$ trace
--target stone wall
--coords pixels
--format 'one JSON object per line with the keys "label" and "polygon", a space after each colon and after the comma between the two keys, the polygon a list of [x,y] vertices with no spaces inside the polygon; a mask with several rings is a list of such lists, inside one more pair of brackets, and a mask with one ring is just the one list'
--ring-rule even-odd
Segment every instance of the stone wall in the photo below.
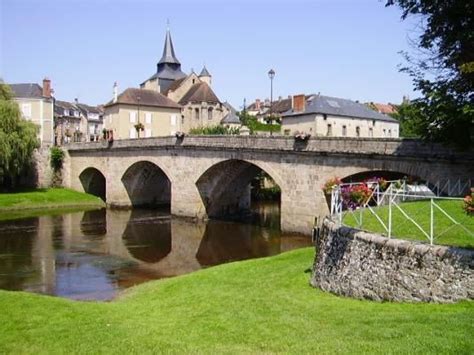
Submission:
{"label": "stone wall", "polygon": [[326,218],[317,241],[317,254],[315,259],[311,281],[312,286],[340,295],[363,299],[418,302],[451,302],[474,298],[474,250],[453,247],[437,246],[388,238],[346,227],[336,227],[335,223]]}
{"label": "stone wall", "polygon": [[37,188],[43,188],[50,187],[52,183],[53,177],[52,170],[50,164],[50,155],[49,148],[41,148],[34,151],[33,156],[32,165],[24,175],[20,177],[19,185],[22,187]]}

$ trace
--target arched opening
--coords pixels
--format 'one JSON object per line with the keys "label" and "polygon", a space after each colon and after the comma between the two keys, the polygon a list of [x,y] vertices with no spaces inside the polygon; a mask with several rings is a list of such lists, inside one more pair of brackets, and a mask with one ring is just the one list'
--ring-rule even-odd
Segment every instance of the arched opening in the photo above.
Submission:
{"label": "arched opening", "polygon": [[105,177],[98,169],[94,168],[87,168],[80,174],[79,178],[85,192],[99,197],[106,203],[106,181]]}
{"label": "arched opening", "polygon": [[[256,220],[263,225],[273,227],[279,227],[280,219],[280,188],[266,171],[253,164],[243,160],[231,159],[216,164],[207,170],[198,180],[196,184],[207,212],[209,218],[237,220],[248,219]],[[271,201],[271,203],[262,203],[265,201]]]}
{"label": "arched opening", "polygon": [[150,208],[163,207],[169,208],[171,203],[171,182],[165,173],[156,165],[148,161],[141,161],[130,166],[124,174],[121,180],[125,187],[133,207],[146,207]]}

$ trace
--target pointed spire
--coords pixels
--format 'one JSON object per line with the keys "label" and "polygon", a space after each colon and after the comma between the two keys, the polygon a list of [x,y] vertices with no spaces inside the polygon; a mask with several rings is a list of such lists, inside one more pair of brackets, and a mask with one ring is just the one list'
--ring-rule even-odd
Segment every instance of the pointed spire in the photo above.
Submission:
{"label": "pointed spire", "polygon": [[206,76],[211,77],[211,75],[207,69],[205,65],[204,65],[202,70],[199,76],[202,77],[202,76]]}
{"label": "pointed spire", "polygon": [[171,37],[169,26],[169,19],[167,22],[167,30],[165,39],[165,43],[162,57],[158,63],[159,64],[180,64],[179,60],[176,57],[174,50],[173,43]]}

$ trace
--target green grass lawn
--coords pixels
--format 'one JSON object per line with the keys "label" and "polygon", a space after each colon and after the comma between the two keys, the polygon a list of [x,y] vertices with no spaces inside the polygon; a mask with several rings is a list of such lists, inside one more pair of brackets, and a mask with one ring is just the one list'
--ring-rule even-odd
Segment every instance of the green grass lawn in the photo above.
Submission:
{"label": "green grass lawn", "polygon": [[38,189],[29,191],[10,193],[0,193],[0,219],[8,219],[25,213],[25,210],[31,210],[59,208],[64,209],[64,208],[95,207],[101,207],[105,206],[104,202],[98,197],[68,189],[62,188],[52,188],[48,189]]}
{"label": "green grass lawn", "polygon": [[474,301],[448,305],[379,303],[338,297],[310,287],[308,283],[310,275],[307,271],[312,266],[314,251],[311,247],[271,257],[222,265],[179,277],[146,283],[131,289],[118,300],[108,303],[87,303],[25,293],[0,291],[0,353],[210,353],[214,354],[229,353],[349,353],[438,353],[469,354],[474,352]]}
{"label": "green grass lawn", "polygon": [[[439,200],[435,202],[453,218],[471,232],[471,234],[458,225],[454,225],[440,210],[434,208],[434,226],[435,244],[458,246],[470,248],[474,248],[474,217],[466,214],[462,208],[463,203],[459,200]],[[397,238],[430,242],[427,238],[414,224],[407,220],[397,208],[392,207],[392,237]],[[430,227],[430,201],[404,202],[399,206],[422,227],[426,231],[429,233]],[[386,234],[384,228],[372,213],[367,209],[362,212],[362,225],[361,229]],[[353,216],[351,213],[346,213],[344,217],[343,223],[353,227],[358,227],[355,217],[360,220],[360,211],[356,211]],[[388,206],[384,206],[375,209],[386,225],[388,225]]]}

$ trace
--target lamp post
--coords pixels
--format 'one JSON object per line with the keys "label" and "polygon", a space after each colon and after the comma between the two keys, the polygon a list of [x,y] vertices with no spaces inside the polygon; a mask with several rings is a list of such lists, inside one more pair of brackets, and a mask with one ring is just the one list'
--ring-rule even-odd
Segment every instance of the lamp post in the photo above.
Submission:
{"label": "lamp post", "polygon": [[270,134],[272,137],[273,129],[273,112],[272,108],[273,104],[273,80],[275,76],[275,71],[272,69],[270,69],[268,73],[268,75],[270,79],[271,86],[270,105]]}

